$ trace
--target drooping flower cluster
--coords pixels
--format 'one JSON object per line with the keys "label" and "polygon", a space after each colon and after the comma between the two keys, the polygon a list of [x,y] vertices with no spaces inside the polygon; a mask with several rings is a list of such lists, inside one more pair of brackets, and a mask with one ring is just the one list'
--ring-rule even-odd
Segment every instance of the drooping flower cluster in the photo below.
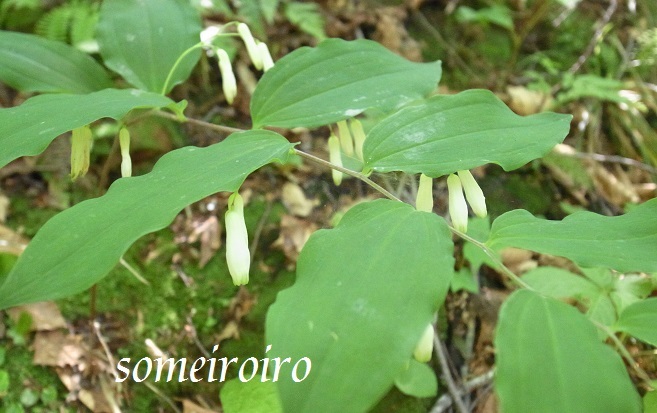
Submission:
{"label": "drooping flower cluster", "polygon": [[[222,35],[222,29],[218,26],[210,26],[201,32],[201,41],[204,47],[211,49],[216,54],[220,71],[222,78],[222,87],[227,103],[232,104],[237,94],[237,84],[228,53],[223,49],[215,47],[212,42],[215,38]],[[237,33],[244,43],[248,54],[255,68],[266,72],[274,66],[274,62],[266,44],[255,40],[250,30],[246,24],[242,23],[237,23]]]}
{"label": "drooping flower cluster", "polygon": [[[347,157],[354,157],[362,162],[363,160],[363,146],[366,136],[362,125],[360,121],[356,119],[350,119],[349,122],[344,120],[337,122],[338,136],[332,133],[328,140],[329,154],[329,159],[332,164],[343,167],[342,156],[343,152]],[[332,173],[333,179],[336,186],[342,182],[343,173],[333,168]]]}
{"label": "drooping flower cluster", "polygon": [[90,154],[93,141],[92,134],[90,127],[87,125],[82,127],[74,129],[72,132],[71,143],[71,157],[70,161],[71,165],[71,179],[74,180],[80,176],[84,176],[87,172],[90,164]]}

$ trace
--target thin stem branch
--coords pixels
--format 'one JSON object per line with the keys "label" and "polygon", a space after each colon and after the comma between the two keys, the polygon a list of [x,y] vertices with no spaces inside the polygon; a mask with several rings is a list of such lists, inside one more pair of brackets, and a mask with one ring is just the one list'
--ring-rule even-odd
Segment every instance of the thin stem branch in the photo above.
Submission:
{"label": "thin stem branch", "polygon": [[203,47],[203,43],[200,42],[184,51],[178,58],[172,67],[168,74],[161,91],[161,95],[166,95],[170,83],[174,73],[184,58],[188,55],[195,50]]}
{"label": "thin stem branch", "polygon": [[361,180],[370,186],[390,199],[395,201],[402,202],[401,200],[391,193],[373,181],[363,174],[358,172],[353,171],[333,164],[320,158],[305,152],[301,151],[297,149],[294,149],[295,153],[300,156],[315,163],[337,170],[345,174]]}
{"label": "thin stem branch", "polygon": [[245,131],[243,129],[235,128],[227,126],[221,125],[216,124],[192,118],[186,118],[182,120],[172,113],[161,111],[154,111],[153,113],[154,115],[172,120],[182,123],[186,122],[209,129],[222,133],[232,133]]}
{"label": "thin stem branch", "polygon": [[448,389],[457,411],[460,413],[468,413],[469,409],[465,405],[461,397],[461,392],[457,386],[452,376],[446,352],[441,339],[440,339],[437,334],[434,337],[434,347],[440,363],[443,378],[445,379]]}
{"label": "thin stem branch", "polygon": [[[463,390],[458,392],[460,394],[468,393],[479,387],[485,386],[491,382],[494,376],[494,370],[492,369],[487,372],[468,381],[463,385]],[[447,410],[453,403],[453,399],[450,394],[446,393],[441,396],[436,402],[432,408],[429,413],[441,413]]]}
{"label": "thin stem branch", "polygon": [[634,359],[621,341],[614,333],[610,328],[600,323],[595,320],[589,318],[594,325],[599,329],[603,331],[614,343],[618,349],[621,354],[636,373],[639,378],[643,381],[645,386],[652,389],[651,379],[648,375],[638,364]]}

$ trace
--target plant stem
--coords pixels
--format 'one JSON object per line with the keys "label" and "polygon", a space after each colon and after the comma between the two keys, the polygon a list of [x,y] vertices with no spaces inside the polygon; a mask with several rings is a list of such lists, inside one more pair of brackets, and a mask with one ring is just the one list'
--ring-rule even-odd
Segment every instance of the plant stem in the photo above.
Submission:
{"label": "plant stem", "polygon": [[437,354],[443,375],[453,402],[456,408],[459,413],[468,413],[469,409],[465,405],[460,396],[461,392],[457,386],[451,374],[446,352],[442,342],[436,333],[434,336],[434,345],[436,353]]}
{"label": "plant stem", "polygon": [[186,122],[196,125],[219,132],[224,133],[232,133],[245,131],[243,129],[235,128],[227,126],[215,124],[208,122],[192,118],[186,118],[182,120],[172,113],[160,111],[154,111],[153,114],[157,116],[165,118],[176,121],[181,123]]}
{"label": "plant stem", "polygon": [[161,95],[166,95],[172,77],[175,71],[185,57],[195,50],[203,47],[203,44],[200,42],[184,51],[178,58],[172,67],[168,74],[161,91]]}
{"label": "plant stem", "polygon": [[333,164],[320,158],[305,152],[299,150],[295,148],[294,150],[296,154],[306,159],[316,163],[339,171],[343,173],[353,177],[361,180],[390,199],[395,201],[402,202],[401,200],[391,193],[373,181],[363,174],[358,172],[353,171]]}

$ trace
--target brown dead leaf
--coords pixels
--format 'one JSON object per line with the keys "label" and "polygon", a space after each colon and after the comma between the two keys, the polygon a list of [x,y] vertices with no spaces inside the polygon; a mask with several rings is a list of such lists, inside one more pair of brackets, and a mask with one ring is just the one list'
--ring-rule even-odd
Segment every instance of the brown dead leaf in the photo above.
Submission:
{"label": "brown dead leaf", "polygon": [[318,229],[317,225],[310,221],[304,220],[288,215],[283,215],[281,221],[280,234],[278,238],[271,246],[282,250],[290,262],[295,263],[298,258],[300,252],[311,234]]}
{"label": "brown dead leaf", "polygon": [[54,302],[49,301],[47,302],[34,303],[15,307],[6,310],[11,319],[15,322],[19,319],[22,313],[26,313],[30,315],[32,322],[30,329],[30,331],[42,331],[53,330],[66,327],[66,323],[58,307]]}
{"label": "brown dead leaf", "polygon": [[205,408],[196,404],[191,401],[187,399],[183,399],[183,413],[217,413],[218,411]]}
{"label": "brown dead leaf", "polygon": [[3,194],[0,193],[0,223],[4,223],[6,220],[10,203],[9,199]]}
{"label": "brown dead leaf", "polygon": [[637,203],[640,199],[633,184],[627,176],[626,172],[619,167],[615,169],[613,173],[609,171],[602,166],[596,163],[592,163],[589,169],[596,189],[602,196],[606,200],[612,204],[620,208],[628,202]]}
{"label": "brown dead leaf", "polygon": [[290,214],[301,217],[305,217],[309,216],[315,206],[319,205],[321,203],[316,199],[308,199],[300,186],[292,182],[288,182],[283,185],[281,197],[282,198],[282,202]]}
{"label": "brown dead leaf", "polygon": [[215,337],[215,342],[218,346],[223,341],[227,339],[240,339],[239,330],[239,326],[237,322],[231,319],[225,326],[219,334]]}
{"label": "brown dead leaf", "polygon": [[532,258],[534,254],[530,251],[511,247],[503,249],[500,253],[503,264],[513,272],[517,274],[523,273],[537,267],[537,262]]}
{"label": "brown dead leaf", "polygon": [[536,91],[529,90],[523,86],[508,86],[507,91],[509,98],[508,106],[515,112],[520,115],[525,116],[542,112],[552,104],[552,98],[550,95]]}
{"label": "brown dead leaf", "polygon": [[54,331],[41,331],[36,333],[33,344],[34,351],[33,364],[37,365],[56,366],[60,367],[69,366],[76,366],[80,371],[85,370],[86,363],[83,359],[88,350],[83,341],[82,336],[76,335],[66,334],[59,329]]}
{"label": "brown dead leaf", "polygon": [[21,254],[28,244],[28,240],[4,225],[0,225],[0,253],[6,253],[18,256]]}

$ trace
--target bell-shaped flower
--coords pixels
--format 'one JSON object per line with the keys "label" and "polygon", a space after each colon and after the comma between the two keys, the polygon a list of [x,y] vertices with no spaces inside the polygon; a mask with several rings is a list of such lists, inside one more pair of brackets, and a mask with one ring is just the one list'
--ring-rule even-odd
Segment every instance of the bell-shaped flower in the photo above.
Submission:
{"label": "bell-shaped flower", "polygon": [[[331,163],[340,167],[343,167],[342,161],[340,145],[340,141],[336,136],[332,134],[328,140],[329,155],[329,159]],[[332,177],[335,184],[337,187],[341,184],[343,176],[342,172],[332,168]]]}
{"label": "bell-shaped flower", "polygon": [[265,73],[275,65],[268,47],[266,43],[260,42],[257,45],[260,52],[260,54],[263,64],[263,69]]}
{"label": "bell-shaped flower", "polygon": [[226,257],[228,268],[234,284],[238,286],[247,284],[249,280],[250,260],[250,255],[248,241],[248,235],[244,217],[244,207],[243,200],[239,193],[235,192],[228,198],[228,208],[225,215],[226,245]]}
{"label": "bell-shaped flower", "polygon": [[449,211],[453,225],[458,231],[467,232],[468,218],[468,210],[466,201],[463,192],[461,181],[458,176],[454,174],[450,174],[447,179],[447,183],[449,196]]}
{"label": "bell-shaped flower", "polygon": [[132,174],[132,164],[130,154],[130,134],[127,128],[122,127],[119,132],[119,138],[120,150],[122,159],[121,166],[121,173],[122,177],[130,177]]}
{"label": "bell-shaped flower", "polygon": [[434,344],[434,337],[435,333],[434,328],[432,324],[428,324],[423,333],[414,351],[413,355],[416,360],[423,363],[430,361],[433,352]]}
{"label": "bell-shaped flower", "polygon": [[257,45],[255,40],[252,35],[250,30],[247,25],[243,23],[239,23],[237,26],[237,30],[245,45],[249,56],[254,66],[259,70],[263,69],[263,62],[261,52]]}
{"label": "bell-shaped flower", "polygon": [[354,152],[354,148],[353,139],[350,132],[346,121],[345,120],[337,122],[339,138],[342,150],[347,156],[351,156]]}
{"label": "bell-shaped flower", "polygon": [[428,212],[432,213],[434,204],[433,197],[433,179],[423,174],[420,175],[418,190],[416,198],[416,210],[421,211]]}
{"label": "bell-shaped flower", "polygon": [[222,86],[225,98],[228,103],[231,104],[236,96],[237,92],[237,85],[236,80],[229,57],[225,50],[221,49],[217,49],[216,52],[218,58],[219,66],[222,78]]}
{"label": "bell-shaped flower", "polygon": [[457,172],[462,184],[467,200],[475,214],[480,218],[486,217],[487,211],[484,194],[469,170],[462,170]]}
{"label": "bell-shaped flower", "polygon": [[366,136],[361,122],[357,119],[351,119],[349,124],[354,142],[354,148],[357,158],[364,162],[363,153],[363,147]]}
{"label": "bell-shaped flower", "polygon": [[200,39],[204,46],[209,47],[211,46],[212,42],[221,32],[221,27],[217,25],[211,25],[202,30],[200,34]]}
{"label": "bell-shaped flower", "polygon": [[71,147],[71,156],[70,160],[71,166],[71,179],[74,180],[87,173],[90,163],[90,155],[92,144],[92,133],[90,128],[88,125],[72,130]]}

